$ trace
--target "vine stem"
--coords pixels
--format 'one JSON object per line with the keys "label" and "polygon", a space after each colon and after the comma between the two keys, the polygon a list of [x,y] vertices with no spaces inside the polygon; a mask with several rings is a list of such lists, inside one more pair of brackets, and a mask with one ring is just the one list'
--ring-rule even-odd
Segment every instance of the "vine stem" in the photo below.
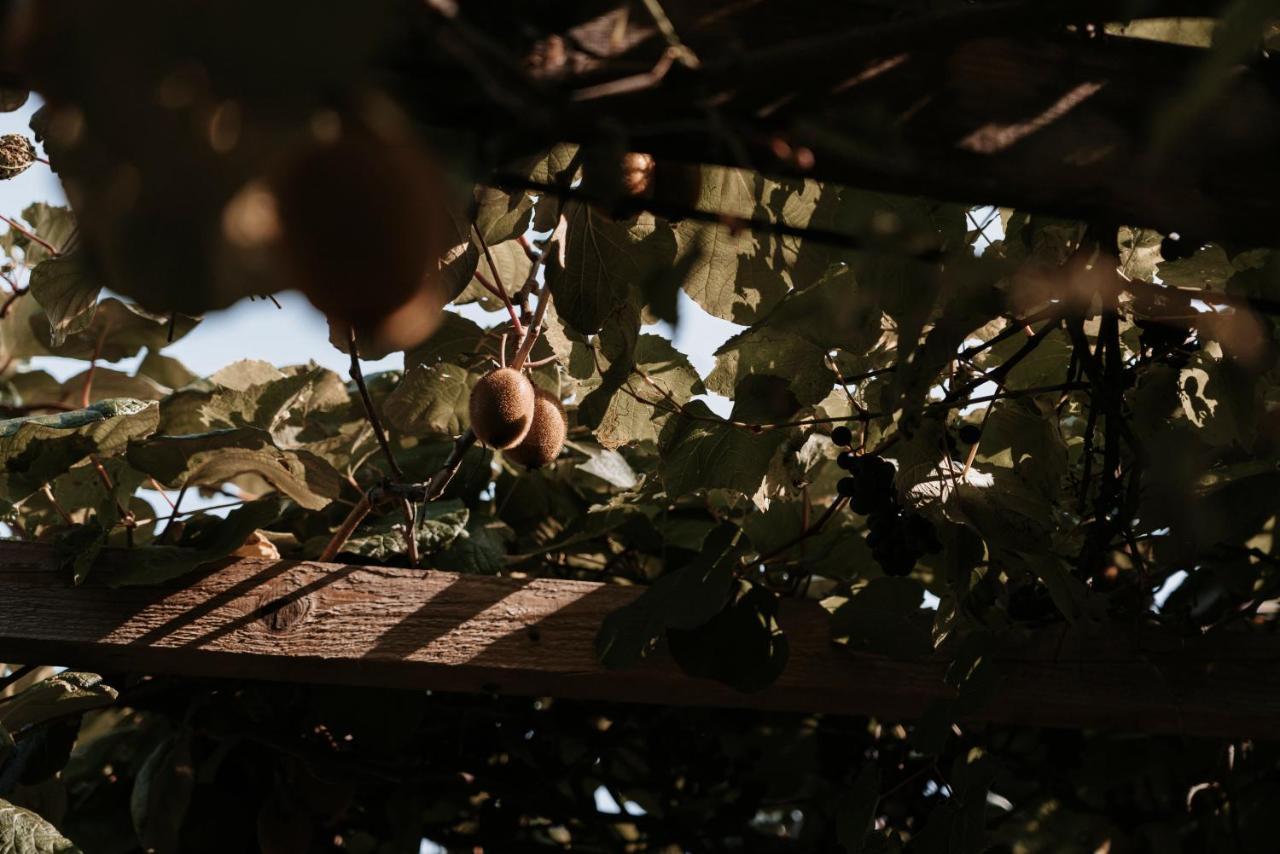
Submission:
{"label": "vine stem", "polygon": [[0,221],[3,221],[13,229],[22,234],[43,248],[49,253],[51,257],[55,257],[61,254],[59,250],[51,244],[15,220],[0,214]]}
{"label": "vine stem", "polygon": [[355,328],[350,326],[348,338],[350,357],[350,373],[358,388],[367,418],[392,472],[397,479],[404,480],[404,474],[394,457],[388,440],[375,408],[362,371]]}
{"label": "vine stem", "polygon": [[487,284],[477,271],[476,276],[486,288],[495,293],[502,301],[511,318],[514,330],[517,336],[522,335],[524,331],[517,312],[506,289],[496,264],[493,259],[489,246],[479,228],[473,222],[472,230],[494,277],[494,284]]}
{"label": "vine stem", "polygon": [[538,304],[532,321],[525,332],[521,343],[511,364],[512,369],[520,370],[524,365],[535,344],[547,310],[553,297],[545,284],[540,290],[538,296]]}
{"label": "vine stem", "polygon": [[370,512],[372,508],[369,492],[365,492],[351,509],[331,538],[318,558],[319,562],[331,562],[341,550],[356,529]]}

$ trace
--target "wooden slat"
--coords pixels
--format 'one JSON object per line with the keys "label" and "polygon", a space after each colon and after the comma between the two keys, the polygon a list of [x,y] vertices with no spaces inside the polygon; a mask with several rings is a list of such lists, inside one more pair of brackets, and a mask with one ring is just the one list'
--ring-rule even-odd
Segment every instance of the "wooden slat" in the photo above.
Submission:
{"label": "wooden slat", "polygon": [[[603,616],[639,595],[636,588],[563,580],[518,580],[374,567],[242,559],[157,588],[71,587],[46,545],[0,543],[0,660],[52,663],[105,670],[555,696],[604,700],[881,715],[890,718],[913,718],[946,692],[941,682],[946,660],[900,661],[849,652],[828,642],[826,614],[813,602],[784,601],[779,617],[792,649],[787,669],[772,688],[752,695],[686,676],[661,656],[634,670],[606,671],[592,657],[593,638]],[[1231,633],[1190,645],[1150,631],[1134,635],[1056,630],[1002,657],[1006,681],[1000,697],[976,717],[995,722],[1179,732],[1191,735],[1280,736],[1280,644],[1270,635]]]}

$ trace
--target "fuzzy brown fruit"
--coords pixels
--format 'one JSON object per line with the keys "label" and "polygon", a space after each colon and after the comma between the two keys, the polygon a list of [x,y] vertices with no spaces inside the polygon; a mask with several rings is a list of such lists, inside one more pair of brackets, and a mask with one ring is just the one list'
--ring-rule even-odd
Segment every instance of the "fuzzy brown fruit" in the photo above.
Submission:
{"label": "fuzzy brown fruit", "polygon": [[550,464],[559,456],[567,435],[567,421],[564,408],[558,397],[542,389],[537,389],[532,424],[523,440],[515,447],[505,451],[505,456],[513,462],[535,469]]}
{"label": "fuzzy brown fruit", "polygon": [[335,140],[314,141],[288,159],[270,181],[276,202],[284,260],[295,285],[329,318],[354,327],[358,333],[393,339],[387,343],[412,347],[434,331],[447,298],[438,271],[440,259],[456,240],[457,233],[447,207],[445,177],[426,150],[408,134],[398,135],[358,128],[344,129]]}
{"label": "fuzzy brown fruit", "polygon": [[483,444],[501,450],[513,448],[525,438],[534,419],[536,395],[532,382],[523,374],[511,368],[499,368],[484,376],[472,390],[469,405],[472,430]]}

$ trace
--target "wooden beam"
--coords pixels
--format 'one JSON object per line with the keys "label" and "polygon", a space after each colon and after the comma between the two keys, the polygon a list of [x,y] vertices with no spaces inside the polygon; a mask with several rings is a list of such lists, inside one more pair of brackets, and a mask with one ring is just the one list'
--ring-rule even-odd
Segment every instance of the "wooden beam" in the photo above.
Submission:
{"label": "wooden beam", "polygon": [[[828,642],[826,613],[814,602],[785,600],[779,616],[792,650],[786,670],[771,688],[751,695],[685,675],[661,654],[630,671],[605,670],[593,659],[593,639],[603,616],[640,595],[638,588],[549,579],[520,580],[401,569],[242,558],[155,588],[72,587],[45,544],[1,543],[0,548],[0,660],[68,665],[102,670],[554,696],[615,701],[876,715],[893,719],[918,717],[934,700],[949,695],[942,681],[946,657],[907,661],[850,652]],[[1060,627],[1000,656],[1006,680],[998,698],[974,717],[992,722],[1173,732],[1201,736],[1280,737],[1280,640],[1243,631],[1188,642],[1152,630],[1083,632]]]}

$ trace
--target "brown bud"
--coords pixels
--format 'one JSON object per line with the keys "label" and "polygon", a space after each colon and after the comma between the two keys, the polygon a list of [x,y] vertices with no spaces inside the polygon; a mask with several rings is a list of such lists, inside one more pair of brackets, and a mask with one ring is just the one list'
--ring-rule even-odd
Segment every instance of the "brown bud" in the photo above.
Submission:
{"label": "brown bud", "polygon": [[20,134],[6,134],[0,137],[0,180],[5,180],[13,178],[22,173],[36,161],[36,152],[31,142],[24,136]]}

